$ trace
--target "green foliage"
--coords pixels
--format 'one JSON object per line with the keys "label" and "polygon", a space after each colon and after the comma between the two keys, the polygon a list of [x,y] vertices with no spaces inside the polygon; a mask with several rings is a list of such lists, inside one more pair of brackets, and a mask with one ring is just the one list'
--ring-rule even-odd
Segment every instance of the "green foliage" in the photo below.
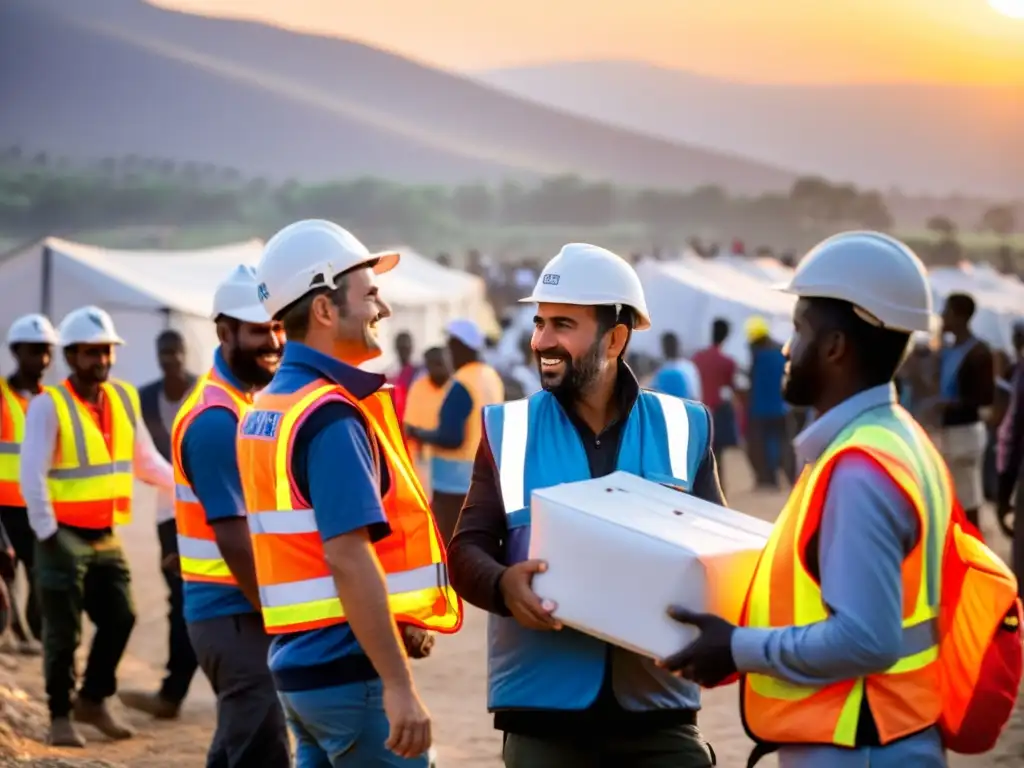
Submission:
{"label": "green foliage", "polygon": [[[90,240],[127,246],[122,233],[141,229],[178,233],[170,239],[179,247],[208,244],[220,237],[268,236],[282,226],[299,218],[324,217],[350,227],[373,244],[403,242],[428,250],[485,247],[499,252],[544,249],[575,239],[595,239],[608,246],[628,250],[680,245],[692,237],[722,241],[732,237],[799,250],[843,228],[893,229],[893,219],[881,194],[812,177],[798,179],[789,191],[750,197],[731,196],[719,187],[708,186],[689,191],[626,188],[569,175],[549,178],[529,187],[511,180],[499,185],[467,184],[451,188],[428,185],[407,185],[371,178],[313,184],[244,177],[238,170],[207,164],[134,156],[104,159],[87,167],[73,167],[63,160],[14,148],[0,149],[0,231],[10,242],[50,234],[81,238],[83,233],[107,232]],[[1017,224],[1012,207],[996,205],[977,226],[987,234],[967,233],[957,240],[957,249],[971,236],[1017,248],[1010,234]],[[936,216],[916,239],[927,252],[935,242],[958,239],[954,221]]]}

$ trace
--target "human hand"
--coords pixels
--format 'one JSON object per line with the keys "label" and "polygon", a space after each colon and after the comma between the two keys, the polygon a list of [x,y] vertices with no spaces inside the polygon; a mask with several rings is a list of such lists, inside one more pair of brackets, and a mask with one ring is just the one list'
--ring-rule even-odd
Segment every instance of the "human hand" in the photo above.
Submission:
{"label": "human hand", "polygon": [[172,553],[165,556],[161,562],[162,569],[172,574],[180,575],[180,556],[176,553]]}
{"label": "human hand", "polygon": [[508,567],[503,573],[499,582],[499,587],[507,607],[519,624],[526,628],[541,631],[562,629],[562,625],[551,615],[557,607],[552,601],[546,600],[542,601],[532,590],[532,581],[535,574],[546,572],[547,563],[539,560],[527,560]]}
{"label": "human hand", "polygon": [[430,715],[411,683],[401,686],[384,686],[383,705],[390,727],[389,736],[385,744],[388,749],[401,758],[416,758],[426,753],[430,747],[432,742]]}
{"label": "human hand", "polygon": [[399,627],[406,651],[409,657],[415,659],[421,659],[429,656],[435,641],[434,634],[422,628],[406,624],[404,624]]}
{"label": "human hand", "polygon": [[726,620],[711,614],[697,613],[679,606],[671,606],[667,612],[676,621],[696,627],[701,632],[697,639],[679,652],[660,662],[660,666],[704,687],[714,687],[738,671],[732,656],[731,641],[736,627]]}

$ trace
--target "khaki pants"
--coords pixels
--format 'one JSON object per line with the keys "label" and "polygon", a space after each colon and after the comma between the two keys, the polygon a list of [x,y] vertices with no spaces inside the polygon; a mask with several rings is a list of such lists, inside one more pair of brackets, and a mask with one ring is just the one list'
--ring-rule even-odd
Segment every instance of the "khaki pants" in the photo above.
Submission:
{"label": "khaki pants", "polygon": [[958,500],[965,511],[979,509],[984,503],[982,467],[986,442],[986,432],[984,426],[980,421],[972,424],[943,427],[939,435],[939,447],[952,476]]}

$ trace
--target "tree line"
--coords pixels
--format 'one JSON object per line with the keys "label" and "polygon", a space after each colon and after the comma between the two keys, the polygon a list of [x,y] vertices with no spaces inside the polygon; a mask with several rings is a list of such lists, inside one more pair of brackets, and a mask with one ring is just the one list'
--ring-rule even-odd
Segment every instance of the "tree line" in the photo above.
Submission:
{"label": "tree line", "polygon": [[[545,179],[531,185],[508,181],[498,185],[469,184],[453,187],[402,184],[371,178],[313,184],[245,177],[236,170],[213,165],[129,156],[104,160],[82,169],[39,153],[28,158],[10,149],[0,152],[0,231],[17,236],[142,225],[186,227],[237,223],[248,226],[257,235],[267,235],[289,221],[305,217],[328,218],[384,238],[414,240],[494,228],[561,226],[585,229],[633,224],[651,242],[671,243],[698,234],[718,233],[786,247],[802,247],[823,234],[845,228],[892,229],[894,219],[881,193],[814,177],[799,178],[787,192],[734,197],[718,186],[705,186],[690,191],[627,188],[568,175]],[[1002,235],[1016,228],[1011,206],[998,206],[986,214],[984,226]],[[929,229],[955,234],[954,222],[932,220]]]}

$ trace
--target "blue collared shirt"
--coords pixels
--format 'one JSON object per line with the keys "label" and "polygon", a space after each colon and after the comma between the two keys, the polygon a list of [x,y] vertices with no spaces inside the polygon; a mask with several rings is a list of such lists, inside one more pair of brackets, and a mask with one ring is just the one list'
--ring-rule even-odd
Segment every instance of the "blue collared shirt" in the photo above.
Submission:
{"label": "blue collared shirt", "polygon": [[[292,458],[292,473],[299,491],[312,505],[322,539],[327,540],[366,527],[374,541],[390,533],[381,499],[389,481],[383,464],[378,474],[375,448],[357,410],[345,402],[330,402],[320,407],[307,418],[296,434]],[[330,686],[339,682],[330,676],[331,663],[345,656],[363,655],[362,650],[349,624],[345,623],[324,628],[274,636],[269,653],[269,664],[279,690],[303,690]],[[285,348],[280,368],[264,392],[275,394],[291,394],[320,378],[338,383],[356,398],[363,399],[378,391],[385,384],[385,377],[352,367],[298,342],[289,341]]]}
{"label": "blue collared shirt", "polygon": [[[181,453],[182,469],[203,509],[208,523],[214,525],[221,520],[244,517],[246,513],[237,458],[236,444],[237,418],[228,408],[217,407],[206,410],[195,418],[187,428],[182,438]],[[237,586],[212,583],[185,581],[183,586],[185,619],[189,623],[221,617],[255,612],[255,608]],[[219,348],[214,357],[213,368],[219,376],[237,390],[243,392],[249,389],[234,377]]]}
{"label": "blue collared shirt", "polygon": [[[919,537],[917,514],[890,478],[868,460],[852,455],[838,460],[830,481],[821,522],[819,556],[822,596],[831,613],[826,620],[806,626],[775,628],[738,628],[733,635],[732,648],[738,670],[772,676],[798,685],[821,686],[884,671],[902,656],[902,562]],[[780,768],[865,768],[936,768],[947,765],[937,729],[933,728],[884,747],[866,747],[854,750],[813,745],[783,748],[779,754]],[[795,438],[794,447],[800,466],[816,461],[845,427],[868,410],[893,408],[897,398],[891,384],[864,390],[823,414]]]}

